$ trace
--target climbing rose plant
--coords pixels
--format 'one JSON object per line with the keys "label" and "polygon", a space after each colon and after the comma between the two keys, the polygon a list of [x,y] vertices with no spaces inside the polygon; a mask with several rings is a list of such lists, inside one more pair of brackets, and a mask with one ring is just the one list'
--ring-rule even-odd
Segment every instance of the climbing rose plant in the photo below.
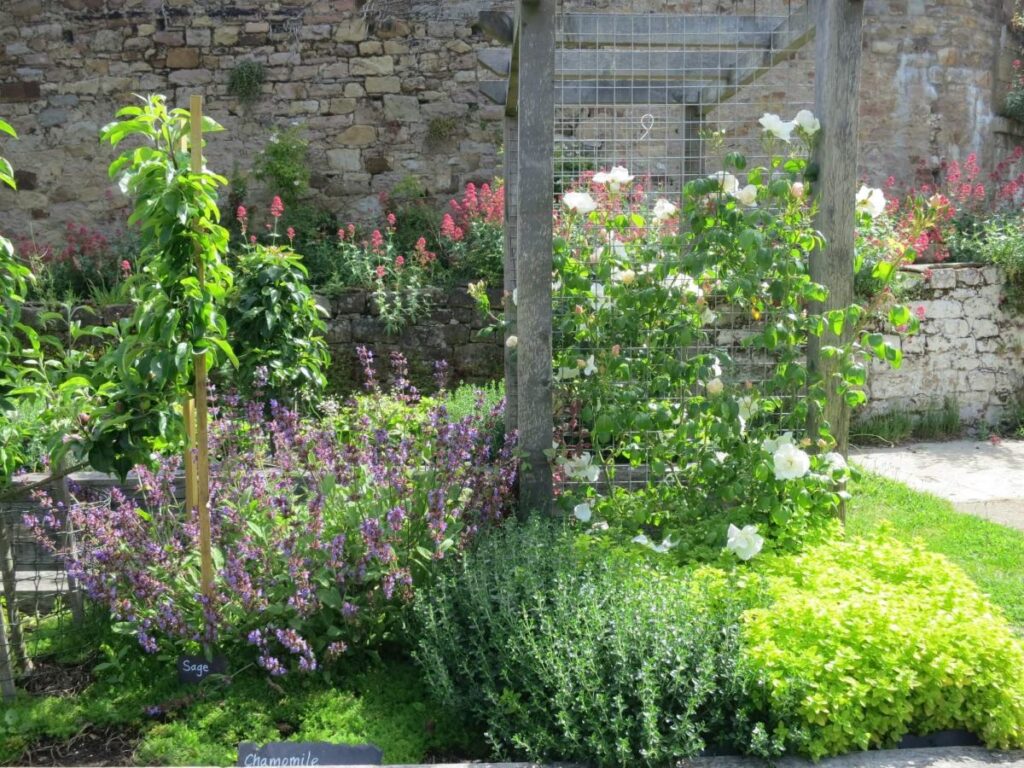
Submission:
{"label": "climbing rose plant", "polygon": [[[812,339],[823,339],[825,354],[837,359],[837,390],[852,407],[864,401],[864,356],[871,353],[898,365],[900,355],[878,334],[859,330],[864,310],[856,305],[823,314],[814,308],[827,298],[827,290],[809,277],[808,257],[823,244],[813,225],[814,204],[805,170],[819,123],[804,110],[789,122],[770,114],[761,119],[770,163],[748,170],[745,156],[729,153],[722,170],[686,184],[680,205],[664,199],[651,201],[629,170],[621,166],[590,176],[564,195],[556,229],[554,278],[558,441],[552,453],[558,478],[566,483],[562,502],[595,535],[615,527],[639,545],[684,559],[753,556],[755,536],[764,537],[765,547],[795,548],[836,514],[849,473],[827,422],[808,433],[810,415],[824,411],[826,383],[807,366],[806,349]],[[884,201],[880,192],[865,189],[851,203],[851,213],[866,223]],[[628,493],[603,481],[630,476],[642,469],[640,491]],[[855,329],[854,342],[830,347],[825,330]],[[892,308],[890,323],[913,331],[915,320],[905,307]]]}

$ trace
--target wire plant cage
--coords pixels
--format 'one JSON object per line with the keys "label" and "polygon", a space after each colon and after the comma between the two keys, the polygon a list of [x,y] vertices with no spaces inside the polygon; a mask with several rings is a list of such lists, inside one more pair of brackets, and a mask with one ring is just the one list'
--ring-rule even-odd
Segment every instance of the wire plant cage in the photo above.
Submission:
{"label": "wire plant cage", "polygon": [[[622,165],[635,179],[627,207],[647,212],[659,198],[679,206],[686,183],[719,171],[728,152],[745,155],[748,169],[769,161],[758,119],[767,112],[789,119],[803,108],[818,112],[827,128],[818,145],[816,161],[829,164],[817,194],[821,212],[818,222],[829,244],[820,257],[812,256],[812,278],[826,285],[841,303],[849,281],[834,253],[852,253],[852,209],[848,226],[830,200],[835,189],[852,202],[856,169],[855,133],[862,3],[810,0],[523,0],[519,7],[506,94],[506,174],[509,224],[505,289],[518,298],[509,305],[511,333],[518,331],[517,352],[505,360],[509,395],[518,404],[510,423],[518,427],[532,475],[526,482],[527,505],[545,506],[550,503],[551,476],[542,455],[549,457],[553,433],[574,442],[571,403],[552,368],[552,353],[561,343],[551,321],[572,308],[557,306],[548,283],[552,234],[541,221],[544,209],[558,216],[560,194],[585,187],[591,175]],[[681,357],[717,349],[727,350],[731,368],[723,376],[755,385],[769,374],[775,362],[742,341],[749,335],[750,318],[731,317],[727,306],[697,344],[677,350]],[[622,340],[622,354],[645,355],[645,338]],[[632,472],[628,483],[645,483],[647,478]]]}

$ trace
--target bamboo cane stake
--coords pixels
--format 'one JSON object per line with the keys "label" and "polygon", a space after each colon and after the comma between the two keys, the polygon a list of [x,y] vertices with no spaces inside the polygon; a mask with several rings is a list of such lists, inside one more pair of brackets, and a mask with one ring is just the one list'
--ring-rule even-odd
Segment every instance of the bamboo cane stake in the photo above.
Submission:
{"label": "bamboo cane stake", "polygon": [[[195,356],[195,401],[197,457],[197,490],[195,498],[199,524],[202,593],[210,599],[214,595],[212,558],[211,527],[209,509],[209,463],[208,440],[207,365],[206,350]],[[202,95],[193,95],[190,100],[191,130],[191,171],[199,174],[202,170]],[[197,275],[201,291],[205,284],[205,272],[204,263],[199,254],[197,244]]]}

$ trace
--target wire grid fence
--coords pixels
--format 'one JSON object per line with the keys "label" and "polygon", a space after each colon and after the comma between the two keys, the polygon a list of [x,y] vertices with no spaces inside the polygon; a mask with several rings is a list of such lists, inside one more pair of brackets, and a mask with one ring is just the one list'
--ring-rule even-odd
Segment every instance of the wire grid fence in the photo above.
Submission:
{"label": "wire grid fence", "polygon": [[[643,192],[628,200],[628,206],[646,215],[659,197],[679,205],[685,183],[720,170],[726,153],[742,152],[751,168],[768,163],[758,119],[768,111],[789,119],[800,109],[814,109],[814,47],[812,41],[813,8],[802,0],[560,0],[556,18],[556,64],[554,161],[556,194],[585,186],[587,174],[617,166],[626,166]],[[714,353],[731,362],[722,373],[725,381],[748,382],[755,387],[773,374],[776,360],[743,341],[754,332],[752,318],[710,301],[717,318],[697,343],[677,351],[680,358]],[[556,394],[555,430],[569,444],[586,445],[586,438],[571,434],[581,426],[574,421],[573,399]],[[643,487],[650,479],[646,461],[617,467],[615,483],[629,487]],[[681,389],[666,394],[663,383],[637,382],[655,399],[679,401],[693,393]],[[620,353],[629,360],[649,354],[645,338],[622,340]],[[658,438],[654,435],[621,435],[618,440],[639,445]],[[556,305],[555,316],[572,309]]]}
{"label": "wire grid fence", "polygon": [[[0,508],[0,569],[3,603],[0,632],[0,691],[9,692],[17,682],[25,680],[31,675],[38,660],[51,652],[55,643],[67,638],[73,630],[74,621],[81,618],[79,611],[81,603],[73,582],[69,580],[62,561],[39,542],[25,523],[25,516],[39,514],[39,505],[30,500],[4,503]],[[65,530],[65,539],[73,537],[73,532]]]}

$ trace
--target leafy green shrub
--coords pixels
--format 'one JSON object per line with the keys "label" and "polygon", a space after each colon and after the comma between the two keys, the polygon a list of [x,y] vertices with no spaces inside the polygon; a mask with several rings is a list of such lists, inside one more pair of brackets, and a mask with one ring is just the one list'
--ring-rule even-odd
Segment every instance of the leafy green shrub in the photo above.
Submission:
{"label": "leafy green shrub", "polygon": [[254,164],[254,175],[274,192],[279,195],[289,207],[295,204],[308,188],[310,177],[310,170],[308,162],[308,142],[300,136],[300,128],[291,127],[273,133],[265,147],[256,157]]}
{"label": "leafy green shrub", "polygon": [[1005,281],[1004,292],[1006,306],[1019,313],[1024,311],[1024,219],[1018,214],[1010,216],[997,217],[987,222],[978,255],[979,260],[998,265],[1003,270]]}
{"label": "leafy green shrub", "polygon": [[541,761],[555,759],[604,766],[666,765],[711,746],[770,754],[778,751],[744,702],[748,697],[737,671],[739,615],[744,605],[726,590],[724,574],[709,570],[692,577],[635,566],[619,559],[590,561],[575,550],[572,538],[558,523],[536,520],[489,535],[449,579],[441,583],[415,607],[420,626],[418,656],[428,682],[444,704],[456,708],[470,722],[481,724],[498,755]]}
{"label": "leafy green shrub", "polygon": [[242,105],[248,106],[256,102],[260,95],[261,88],[265,79],[265,73],[262,63],[252,60],[243,60],[234,66],[230,73],[227,89],[229,94],[236,97]]}
{"label": "leafy green shrub", "polygon": [[905,733],[923,734],[962,727],[978,735],[990,749],[1024,746],[1024,647],[1014,637],[1007,621],[961,570],[942,556],[925,551],[922,545],[908,546],[883,536],[817,546],[798,556],[766,560],[770,604],[747,612],[743,618],[743,664],[759,681],[752,689],[756,704],[792,718],[788,738],[795,747],[814,758],[872,747],[893,746]]}
{"label": "leafy green shrub", "polygon": [[265,246],[258,244],[247,248],[239,258],[235,273],[235,281],[225,313],[232,343],[238,359],[236,382],[242,392],[249,392],[255,384],[264,394],[291,401],[306,399],[323,390],[326,385],[324,372],[330,362],[324,335],[327,331],[322,311],[309,290],[301,257],[286,246]]}

